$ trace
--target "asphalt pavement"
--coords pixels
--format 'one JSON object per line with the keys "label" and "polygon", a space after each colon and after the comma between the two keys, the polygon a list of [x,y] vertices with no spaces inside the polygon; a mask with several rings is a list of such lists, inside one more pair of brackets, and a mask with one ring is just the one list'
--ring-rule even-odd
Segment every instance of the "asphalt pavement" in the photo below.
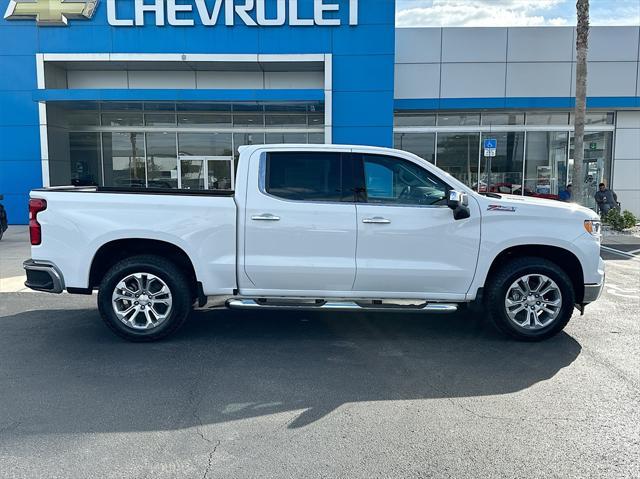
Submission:
{"label": "asphalt pavement", "polygon": [[117,338],[100,322],[93,297],[36,293],[0,293],[0,477],[121,478],[214,478],[536,477],[640,477],[640,260],[607,254],[607,285],[603,295],[581,318],[577,311],[564,332],[546,342],[531,344],[503,339],[478,313],[462,312],[446,316],[387,313],[255,312],[217,311],[196,312],[176,337],[155,344],[131,344]]}

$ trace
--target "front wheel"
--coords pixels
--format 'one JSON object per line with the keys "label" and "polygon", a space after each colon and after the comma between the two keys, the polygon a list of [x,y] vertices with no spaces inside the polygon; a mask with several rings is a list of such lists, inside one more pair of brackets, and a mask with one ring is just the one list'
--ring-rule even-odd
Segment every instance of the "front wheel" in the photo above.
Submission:
{"label": "front wheel", "polygon": [[161,257],[150,255],[141,255],[122,260],[113,266],[105,275],[98,290],[98,307],[102,318],[109,328],[118,335],[128,340],[137,342],[158,340],[172,334],[184,323],[192,308],[191,290],[183,272],[172,263]]}
{"label": "front wheel", "polygon": [[566,273],[557,264],[542,258],[532,257],[516,258],[502,266],[488,281],[486,300],[487,310],[496,327],[504,333],[519,340],[536,341],[546,339],[556,334],[564,328],[572,316],[575,300],[573,285]]}

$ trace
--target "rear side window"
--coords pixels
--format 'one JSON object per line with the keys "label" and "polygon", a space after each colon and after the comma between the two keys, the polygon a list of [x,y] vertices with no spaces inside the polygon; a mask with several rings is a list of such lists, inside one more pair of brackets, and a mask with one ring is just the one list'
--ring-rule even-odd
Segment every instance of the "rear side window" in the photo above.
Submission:
{"label": "rear side window", "polygon": [[341,153],[321,152],[275,152],[267,154],[265,186],[267,193],[281,198],[302,201],[343,201],[341,174],[342,162]]}

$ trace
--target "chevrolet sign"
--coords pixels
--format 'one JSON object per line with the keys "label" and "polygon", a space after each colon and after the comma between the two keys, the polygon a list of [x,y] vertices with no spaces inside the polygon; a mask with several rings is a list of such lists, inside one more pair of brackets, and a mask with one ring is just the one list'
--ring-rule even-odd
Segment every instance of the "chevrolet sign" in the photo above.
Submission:
{"label": "chevrolet sign", "polygon": [[[177,3],[177,0],[133,0],[133,16],[128,18],[121,16],[117,10],[117,0],[107,0],[107,13],[108,23],[113,26],[144,26],[146,19],[153,18],[154,25],[191,26],[195,25],[194,16],[198,16],[201,24],[207,26],[218,25],[221,16],[226,26],[233,26],[237,22],[249,26],[282,26],[286,24],[293,26],[341,26],[341,19],[336,17],[342,7],[333,0],[313,0],[313,17],[303,18],[298,12],[298,0],[272,0],[273,8],[267,12],[266,0],[191,0],[187,3]],[[99,0],[10,0],[9,6],[5,15],[5,19],[35,19],[38,25],[66,25],[69,19],[89,19],[93,16]],[[349,25],[358,25],[358,0],[349,0]]]}
{"label": "chevrolet sign", "polygon": [[10,0],[4,19],[34,19],[38,25],[67,25],[69,19],[89,19],[93,16],[99,0],[70,0],[66,1],[62,0]]}

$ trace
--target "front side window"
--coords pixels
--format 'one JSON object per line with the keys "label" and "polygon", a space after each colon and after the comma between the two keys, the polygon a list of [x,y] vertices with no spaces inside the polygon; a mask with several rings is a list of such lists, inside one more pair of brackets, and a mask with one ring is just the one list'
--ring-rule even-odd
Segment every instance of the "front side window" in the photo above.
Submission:
{"label": "front side window", "polygon": [[363,160],[366,190],[368,203],[374,203],[394,205],[444,205],[446,201],[448,186],[439,179],[418,165],[405,160],[377,155],[363,155]]}
{"label": "front side window", "polygon": [[273,152],[267,154],[265,186],[267,193],[285,199],[303,201],[342,201],[341,160],[341,153],[310,152]]}

